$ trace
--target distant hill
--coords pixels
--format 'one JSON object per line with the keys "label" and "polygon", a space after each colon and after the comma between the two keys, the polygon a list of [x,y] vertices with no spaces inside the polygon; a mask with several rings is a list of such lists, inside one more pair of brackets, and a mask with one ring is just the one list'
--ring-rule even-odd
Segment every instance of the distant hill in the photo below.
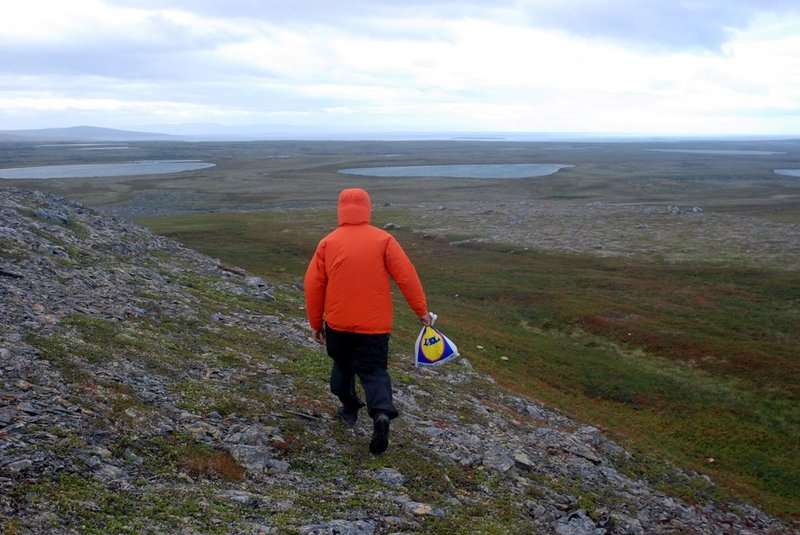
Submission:
{"label": "distant hill", "polygon": [[27,136],[16,135],[12,134],[7,131],[0,131],[0,142],[21,142],[30,141],[30,138]]}
{"label": "distant hill", "polygon": [[148,132],[139,132],[89,126],[75,126],[77,127],[19,130],[10,130],[0,131],[0,140],[13,141],[19,141],[30,140],[31,138],[53,140],[88,141],[137,141],[160,140],[179,140],[180,137],[167,134]]}

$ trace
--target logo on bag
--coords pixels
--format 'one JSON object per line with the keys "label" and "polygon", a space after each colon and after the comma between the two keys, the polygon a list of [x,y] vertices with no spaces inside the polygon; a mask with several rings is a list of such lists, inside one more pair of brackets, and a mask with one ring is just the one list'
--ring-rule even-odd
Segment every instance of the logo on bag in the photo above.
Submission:
{"label": "logo on bag", "polygon": [[444,351],[444,344],[442,339],[432,328],[428,327],[423,337],[422,347],[422,351],[426,359],[431,362],[434,362],[442,358]]}
{"label": "logo on bag", "polygon": [[440,342],[442,340],[439,337],[434,335],[435,336],[431,336],[424,339],[423,344],[425,346],[431,346],[436,344]]}

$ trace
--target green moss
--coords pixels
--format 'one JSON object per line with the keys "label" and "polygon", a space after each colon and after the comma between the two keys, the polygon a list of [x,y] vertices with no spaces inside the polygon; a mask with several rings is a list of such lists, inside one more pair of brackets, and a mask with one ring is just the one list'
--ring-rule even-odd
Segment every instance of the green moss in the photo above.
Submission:
{"label": "green moss", "polygon": [[254,414],[265,408],[259,404],[256,404],[253,400],[241,398],[225,384],[204,380],[193,380],[180,382],[174,388],[174,392],[180,396],[175,406],[196,414],[206,414],[212,412],[217,412],[224,416],[231,414],[243,415]]}
{"label": "green moss", "polygon": [[137,489],[121,490],[111,490],[92,480],[69,475],[65,475],[51,482],[44,482],[34,485],[22,484],[18,490],[24,493],[25,499],[44,504],[56,512],[57,516],[55,527],[76,530],[88,534],[99,534],[132,532],[139,533],[153,533],[176,532],[186,528],[202,528],[204,533],[224,534],[239,523],[247,511],[228,502],[224,502],[203,490],[190,486],[183,488],[157,488],[147,491]]}
{"label": "green moss", "polygon": [[31,256],[31,251],[20,242],[6,238],[0,236],[0,258],[1,258],[7,261],[16,262],[23,260]]}
{"label": "green moss", "polygon": [[656,488],[666,493],[680,498],[694,504],[701,504],[710,501],[723,499],[722,492],[707,479],[698,475],[691,475],[679,470],[672,464],[662,459],[658,459],[644,452],[636,452],[635,454],[615,459],[614,464],[619,471],[633,478],[647,481]]}

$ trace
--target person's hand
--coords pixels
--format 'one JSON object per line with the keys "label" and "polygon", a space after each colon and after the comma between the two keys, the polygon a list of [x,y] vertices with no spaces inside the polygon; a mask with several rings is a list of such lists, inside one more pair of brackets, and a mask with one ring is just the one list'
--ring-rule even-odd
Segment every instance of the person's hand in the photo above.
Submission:
{"label": "person's hand", "polygon": [[325,335],[323,330],[312,329],[312,334],[313,338],[318,344],[323,345],[325,344]]}
{"label": "person's hand", "polygon": [[433,321],[434,321],[432,316],[430,312],[429,312],[424,315],[419,317],[420,321],[421,321],[422,325],[426,327],[432,325]]}

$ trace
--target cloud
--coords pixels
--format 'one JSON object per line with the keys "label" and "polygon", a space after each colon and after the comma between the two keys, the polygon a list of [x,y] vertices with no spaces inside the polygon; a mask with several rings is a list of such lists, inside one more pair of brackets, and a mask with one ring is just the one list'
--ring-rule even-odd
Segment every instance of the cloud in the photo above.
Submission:
{"label": "cloud", "polygon": [[433,2],[429,0],[406,0],[399,2],[388,0],[339,0],[335,2],[323,0],[294,0],[290,3],[283,0],[225,0],[108,0],[108,5],[155,10],[175,9],[217,19],[241,19],[269,21],[278,24],[320,24],[342,26],[349,26],[353,21],[380,18],[414,17],[422,13],[437,19],[469,15],[476,16],[484,16],[500,9],[509,8],[515,5],[514,0],[497,0],[491,3],[480,0],[444,0]]}
{"label": "cloud", "polygon": [[797,12],[797,3],[789,0],[762,1],[752,0],[741,0],[733,2],[726,0],[675,0],[666,2],[661,0],[609,0],[601,2],[590,0],[574,0],[568,3],[560,2],[529,0],[522,2],[527,22],[534,25],[555,28],[570,34],[591,38],[598,37],[608,41],[619,42],[664,50],[684,49],[704,49],[718,51],[735,30],[746,29],[757,16],[766,12],[786,13]]}
{"label": "cloud", "polygon": [[57,4],[54,11],[40,19],[35,4],[28,9],[15,7],[0,28],[0,54],[4,58],[3,69],[6,74],[36,75],[40,74],[104,76],[125,78],[170,76],[195,63],[189,56],[196,56],[213,49],[225,41],[237,38],[239,30],[182,13],[166,12],[152,12],[130,9],[110,9],[99,3],[76,0],[79,9],[67,10],[59,9],[69,4]]}
{"label": "cloud", "polygon": [[[109,0],[111,5],[162,10],[171,9],[219,19],[259,20],[281,25],[339,27],[370,34],[376,31],[386,33],[393,25],[402,29],[405,35],[415,35],[420,21],[433,21],[433,25],[425,25],[427,31],[436,31],[434,26],[466,18],[475,18],[507,24],[523,24],[561,32],[588,39],[595,38],[668,50],[680,48],[718,50],[734,31],[748,28],[754,19],[766,13],[781,14],[799,13],[800,7],[795,0],[603,0],[497,0],[490,2],[479,0],[438,1],[422,0],[345,0],[334,2],[323,0],[262,0],[195,1],[191,0]],[[407,20],[414,24],[402,24]]]}
{"label": "cloud", "polygon": [[8,5],[0,24],[0,57],[4,58],[0,83],[0,126],[58,119],[122,127],[137,123],[217,121],[230,124],[284,121],[368,128],[627,131],[645,129],[652,131],[725,131],[738,121],[742,128],[798,130],[782,115],[795,117],[800,105],[800,68],[794,57],[800,48],[800,16],[792,2],[779,0],[762,2],[590,0],[421,1],[353,0],[340,2],[300,1],[79,0],[61,1],[30,0]]}

